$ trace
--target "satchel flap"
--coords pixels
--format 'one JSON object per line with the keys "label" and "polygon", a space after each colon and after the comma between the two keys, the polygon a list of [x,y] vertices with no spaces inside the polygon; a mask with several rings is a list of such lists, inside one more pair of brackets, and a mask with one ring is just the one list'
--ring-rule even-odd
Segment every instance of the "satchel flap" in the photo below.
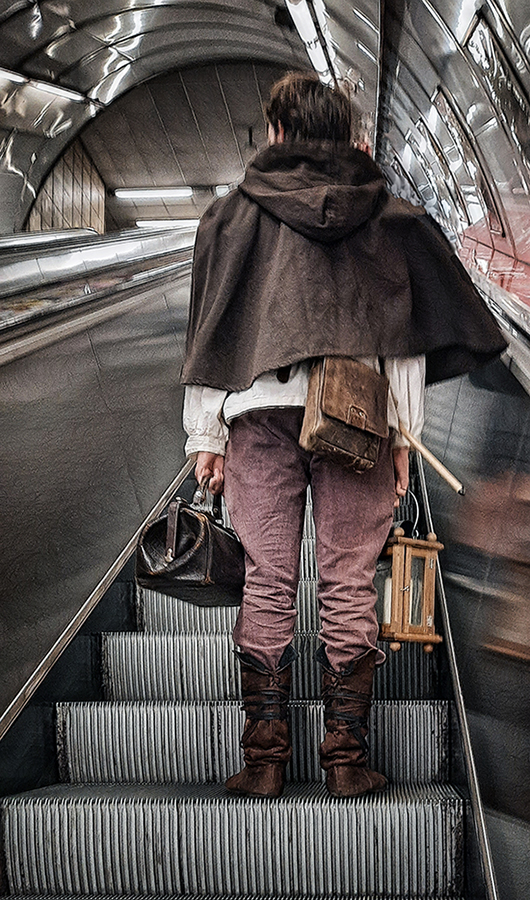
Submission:
{"label": "satchel flap", "polygon": [[389,433],[387,416],[388,386],[387,378],[359,361],[344,357],[325,357],[322,367],[321,407],[323,414],[381,437],[387,437]]}

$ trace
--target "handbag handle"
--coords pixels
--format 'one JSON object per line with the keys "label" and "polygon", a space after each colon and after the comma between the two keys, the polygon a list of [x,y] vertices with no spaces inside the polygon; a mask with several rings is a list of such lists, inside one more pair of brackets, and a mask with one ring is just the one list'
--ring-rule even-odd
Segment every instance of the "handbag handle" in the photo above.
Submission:
{"label": "handbag handle", "polygon": [[[210,479],[207,475],[200,483],[196,489],[192,501],[192,506],[201,508],[205,502],[206,492]],[[212,514],[215,520],[221,522],[223,518],[221,504],[221,495],[212,495]]]}
{"label": "handbag handle", "polygon": [[[178,533],[178,519],[180,508],[183,502],[180,497],[169,503],[167,518],[166,546],[165,551],[165,561],[169,563],[175,559]],[[198,486],[193,496],[191,506],[200,509],[204,502],[209,479],[207,476]],[[222,522],[221,497],[213,495],[212,514],[215,521]]]}
{"label": "handbag handle", "polygon": [[168,564],[173,561],[175,557],[177,540],[177,535],[178,515],[181,504],[180,498],[171,502],[168,507],[167,521],[166,542],[165,560]]}

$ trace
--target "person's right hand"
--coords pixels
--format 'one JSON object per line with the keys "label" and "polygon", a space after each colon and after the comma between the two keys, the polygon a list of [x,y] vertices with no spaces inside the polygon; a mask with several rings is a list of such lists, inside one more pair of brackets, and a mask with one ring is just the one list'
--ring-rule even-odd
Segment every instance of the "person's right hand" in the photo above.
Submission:
{"label": "person's right hand", "polygon": [[200,451],[197,456],[195,471],[195,478],[200,485],[206,478],[210,478],[208,489],[213,495],[222,494],[224,483],[224,456],[205,451]]}
{"label": "person's right hand", "polygon": [[395,490],[396,498],[394,503],[394,507],[399,507],[399,500],[406,496],[409,484],[409,447],[399,447],[393,449],[393,458],[395,481]]}

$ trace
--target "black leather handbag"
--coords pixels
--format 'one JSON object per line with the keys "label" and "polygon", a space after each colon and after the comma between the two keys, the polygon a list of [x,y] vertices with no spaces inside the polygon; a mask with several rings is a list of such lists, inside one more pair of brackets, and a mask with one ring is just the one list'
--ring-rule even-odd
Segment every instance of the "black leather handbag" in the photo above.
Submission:
{"label": "black leather handbag", "polygon": [[146,524],[141,534],[136,551],[136,579],[140,586],[201,606],[238,606],[241,602],[245,575],[244,552],[241,543],[233,531],[223,526],[220,504],[215,502],[211,513],[197,505],[198,497],[204,497],[205,485],[200,485],[192,504],[180,497],[175,498],[156,519]]}

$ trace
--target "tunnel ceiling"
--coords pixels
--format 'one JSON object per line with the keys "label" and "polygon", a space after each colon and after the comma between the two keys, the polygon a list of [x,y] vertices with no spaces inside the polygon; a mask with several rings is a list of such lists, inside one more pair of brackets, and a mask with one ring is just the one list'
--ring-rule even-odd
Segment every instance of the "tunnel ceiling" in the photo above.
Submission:
{"label": "tunnel ceiling", "polygon": [[[186,182],[211,190],[195,197],[186,215],[200,213],[214,185],[236,181],[253,148],[264,139],[258,110],[273,73],[285,68],[310,65],[308,53],[288,11],[287,0],[211,0],[207,2],[130,0],[0,0],[0,107],[0,231],[21,228],[41,182],[66,145],[80,132],[110,188],[146,180],[153,185]],[[351,85],[367,126],[375,119],[376,154],[396,192],[426,206],[457,243],[467,236],[494,250],[530,263],[529,199],[530,195],[530,9],[517,0],[299,0],[312,9],[329,62]],[[132,222],[138,210],[118,206],[111,196],[108,207],[115,227]],[[75,92],[70,96],[58,96],[57,87]],[[215,126],[221,135],[214,153]],[[161,206],[157,214],[167,217],[169,208]]]}
{"label": "tunnel ceiling", "polygon": [[[60,153],[86,123],[132,88],[166,72],[219,63],[255,63],[290,68],[310,65],[304,44],[294,26],[284,0],[209,0],[205,2],[145,0],[22,0],[4,0],[0,7],[0,66],[7,70],[0,74],[0,188],[5,198],[1,226],[4,231],[20,228],[42,180]],[[347,76],[366,116],[373,115],[376,103],[379,44],[379,2],[358,0],[353,4],[328,0],[326,7],[327,51],[341,75]],[[247,68],[234,82],[241,96],[247,84],[249,109],[255,110],[255,82],[246,80]],[[248,131],[236,152],[238,165],[246,152]],[[151,166],[151,176],[165,180],[167,175],[162,159],[158,175]],[[198,171],[195,178],[188,164],[188,181],[200,184],[204,176]],[[232,160],[221,183],[230,182],[234,164]],[[56,95],[56,87],[75,92],[71,97]],[[160,105],[168,106],[157,89]],[[142,110],[145,92],[138,95]],[[171,78],[163,82],[170,91]]]}
{"label": "tunnel ceiling", "polygon": [[[97,167],[108,190],[107,205],[107,223],[110,230],[133,226],[137,220],[199,217],[213,198],[215,185],[234,185],[242,178],[247,162],[267,143],[263,106],[273,81],[284,71],[284,67],[257,63],[218,63],[175,71],[145,82],[120,98],[90,123],[82,134],[82,139]],[[193,196],[188,200],[121,200],[114,197],[113,190],[122,187],[168,187],[193,185]]]}

